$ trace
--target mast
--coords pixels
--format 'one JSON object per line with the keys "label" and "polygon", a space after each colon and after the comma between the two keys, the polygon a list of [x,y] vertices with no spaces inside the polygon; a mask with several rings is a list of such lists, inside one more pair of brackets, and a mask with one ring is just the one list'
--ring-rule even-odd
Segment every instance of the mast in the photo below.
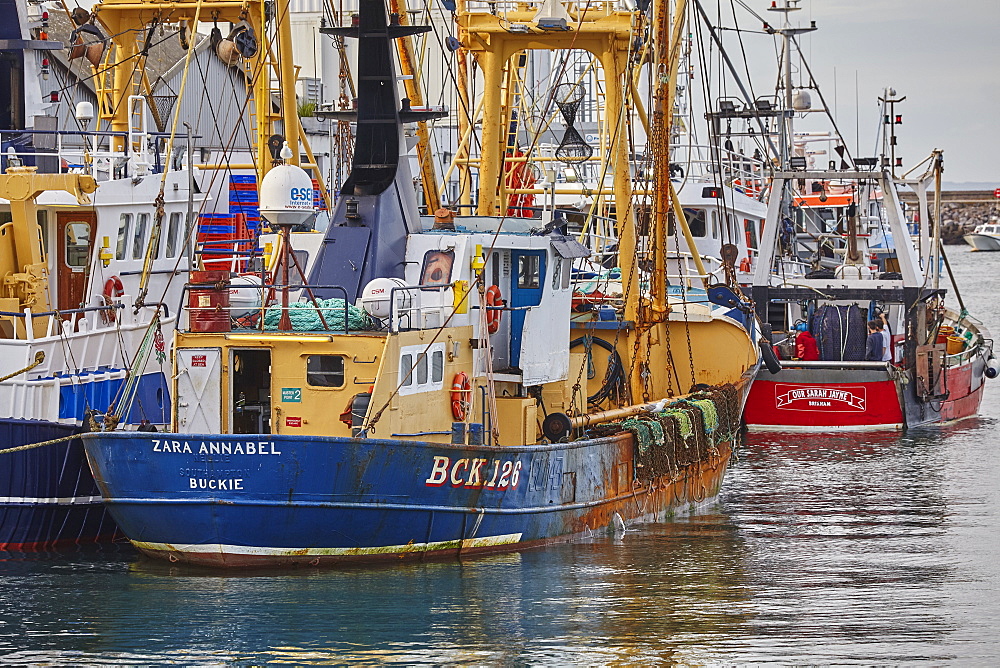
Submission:
{"label": "mast", "polygon": [[[768,10],[782,14],[782,27],[774,31],[782,37],[782,55],[780,85],[782,94],[781,111],[782,122],[779,137],[779,153],[782,170],[789,170],[794,142],[794,117],[791,68],[791,55],[792,39],[794,35],[810,32],[816,29],[814,22],[809,28],[792,28],[789,18],[790,13],[802,9],[798,5],[801,0],[779,0],[784,3],[778,6],[778,0],[774,0]],[[781,194],[781,207],[782,217],[790,217],[792,197],[790,190],[786,189]]]}
{"label": "mast", "polygon": [[768,10],[782,15],[782,27],[773,31],[782,37],[782,55],[780,80],[780,87],[782,98],[782,130],[779,137],[779,149],[782,168],[787,169],[793,148],[794,132],[793,88],[791,62],[792,36],[810,32],[816,29],[814,24],[806,28],[792,28],[789,17],[790,13],[801,10],[798,5],[801,0],[780,0],[784,3],[780,6],[774,1]]}
{"label": "mast", "polygon": [[[281,107],[283,118],[283,129],[288,146],[292,149],[292,156],[285,162],[298,166],[300,162],[300,125],[295,87],[296,79],[294,65],[290,19],[290,0],[277,0],[277,38],[279,50],[279,58],[277,63],[279,84],[281,92]],[[261,178],[270,168],[270,161],[264,161],[259,167],[261,171]]]}

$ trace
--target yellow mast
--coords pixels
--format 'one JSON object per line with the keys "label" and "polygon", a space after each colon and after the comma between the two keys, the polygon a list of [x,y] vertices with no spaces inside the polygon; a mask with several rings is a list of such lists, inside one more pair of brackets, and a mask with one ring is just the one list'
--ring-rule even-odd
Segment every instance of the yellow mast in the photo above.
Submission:
{"label": "yellow mast", "polygon": [[[100,118],[112,131],[127,132],[129,128],[129,106],[126,102],[127,96],[140,93],[142,77],[142,45],[151,25],[186,25],[191,49],[197,47],[196,40],[190,37],[197,34],[198,23],[210,19],[215,22],[236,24],[244,20],[251,27],[258,43],[257,54],[243,59],[244,69],[250,79],[256,144],[257,167],[262,177],[270,167],[271,156],[265,141],[276,132],[276,123],[283,119],[282,130],[293,151],[291,162],[298,165],[307,141],[301,133],[295,91],[296,74],[292,56],[292,40],[289,16],[289,0],[277,0],[271,37],[264,24],[265,1],[261,0],[105,0],[94,7],[94,15],[111,37],[114,48],[109,50],[105,65],[113,69],[112,87],[102,89],[99,98]],[[276,115],[271,110],[273,93],[280,99],[281,115]],[[277,81],[277,90],[271,87],[272,73]],[[123,139],[116,139],[115,147],[124,147]]]}

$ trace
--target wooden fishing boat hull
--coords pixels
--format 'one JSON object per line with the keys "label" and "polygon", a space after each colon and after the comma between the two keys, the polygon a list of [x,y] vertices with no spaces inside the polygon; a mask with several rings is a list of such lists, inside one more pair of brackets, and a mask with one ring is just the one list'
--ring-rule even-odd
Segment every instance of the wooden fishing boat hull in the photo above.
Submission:
{"label": "wooden fishing boat hull", "polygon": [[520,549],[594,534],[624,522],[658,520],[714,497],[720,489],[733,447],[726,441],[687,466],[677,465],[673,474],[639,483],[634,435],[627,432],[607,437],[557,444],[508,447],[453,445],[411,441],[275,435],[201,435],[110,433],[87,434],[86,452],[108,506],[135,547],[150,556],[191,564],[228,567],[267,567],[389,560],[439,558]]}
{"label": "wooden fishing boat hull", "polygon": [[[0,550],[21,551],[45,550],[76,544],[109,541],[119,536],[116,526],[107,511],[86,461],[82,443],[78,440],[65,442],[3,454],[3,471],[0,475]],[[75,426],[41,421],[0,419],[0,443],[8,448],[70,436],[80,430]]]}

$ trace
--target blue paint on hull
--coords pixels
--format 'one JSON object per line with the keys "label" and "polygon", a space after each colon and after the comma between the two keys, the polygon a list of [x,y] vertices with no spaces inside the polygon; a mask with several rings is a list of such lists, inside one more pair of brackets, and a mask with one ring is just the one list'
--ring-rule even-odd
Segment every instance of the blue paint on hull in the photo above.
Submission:
{"label": "blue paint on hull", "polygon": [[[61,545],[110,540],[117,536],[117,528],[104,506],[86,460],[82,443],[77,440],[2,455],[3,466],[0,470],[0,549],[17,550],[47,549]],[[79,427],[42,421],[2,419],[0,423],[0,442],[6,448],[59,438],[79,432]]]}
{"label": "blue paint on hull", "polygon": [[720,455],[687,468],[675,483],[660,479],[655,486],[634,483],[633,440],[629,434],[564,444],[512,447],[457,446],[419,442],[322,437],[147,434],[117,432],[88,434],[84,442],[99,485],[124,533],[145,552],[193,563],[234,566],[292,564],[516,549],[605,529],[619,513],[624,520],[662,517],[675,507],[716,495],[731,452],[725,444]]}
{"label": "blue paint on hull", "polygon": [[[86,418],[86,411],[88,407],[105,413],[117,398],[124,380],[99,378],[101,374],[109,372],[108,371],[84,372],[77,374],[79,382],[60,386],[59,415],[60,420],[74,419],[82,423]],[[162,372],[146,373],[139,380],[135,400],[122,420],[126,424],[137,424],[144,419],[159,425],[170,423],[170,411],[169,390],[165,376]]]}

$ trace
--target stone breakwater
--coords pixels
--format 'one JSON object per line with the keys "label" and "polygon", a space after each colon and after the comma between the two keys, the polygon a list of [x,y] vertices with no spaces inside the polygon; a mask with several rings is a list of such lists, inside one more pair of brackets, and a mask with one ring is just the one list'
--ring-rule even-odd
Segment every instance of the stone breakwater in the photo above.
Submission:
{"label": "stone breakwater", "polygon": [[942,207],[942,241],[947,244],[964,244],[963,235],[972,232],[977,225],[1000,220],[1000,209],[996,203],[968,202],[943,202]]}

